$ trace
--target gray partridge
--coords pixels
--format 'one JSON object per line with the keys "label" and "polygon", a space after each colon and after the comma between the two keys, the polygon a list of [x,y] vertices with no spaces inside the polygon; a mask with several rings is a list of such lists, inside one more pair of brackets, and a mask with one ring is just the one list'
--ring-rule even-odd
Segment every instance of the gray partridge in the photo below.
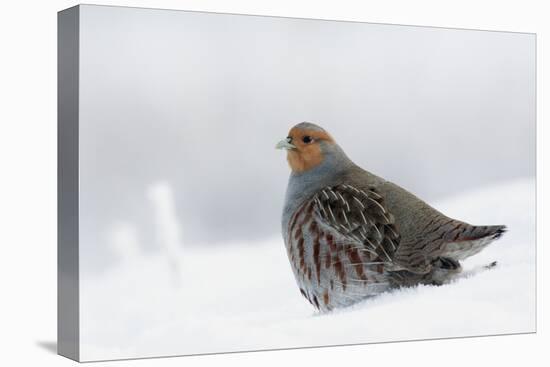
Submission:
{"label": "gray partridge", "polygon": [[404,189],[359,167],[348,158],[342,149],[324,129],[312,123],[304,122],[293,127],[286,138],[275,147],[287,150],[287,157],[291,170],[282,218],[282,231],[288,256],[301,293],[314,307],[323,312],[339,307],[347,306],[395,287],[423,284],[443,285],[461,272],[460,261],[474,255],[503,234],[505,225],[476,226],[447,217]]}

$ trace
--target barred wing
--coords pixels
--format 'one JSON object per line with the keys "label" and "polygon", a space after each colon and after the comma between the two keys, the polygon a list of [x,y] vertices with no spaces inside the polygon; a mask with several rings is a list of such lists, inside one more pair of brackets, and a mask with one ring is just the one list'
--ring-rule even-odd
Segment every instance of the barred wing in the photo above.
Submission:
{"label": "barred wing", "polygon": [[383,197],[372,187],[362,189],[350,185],[342,184],[337,186],[327,187],[319,191],[313,198],[315,206],[315,213],[319,221],[334,229],[354,242],[358,242],[365,246],[365,250],[376,256],[384,262],[392,262],[393,256],[399,244],[400,237],[394,225],[394,218],[385,206]]}

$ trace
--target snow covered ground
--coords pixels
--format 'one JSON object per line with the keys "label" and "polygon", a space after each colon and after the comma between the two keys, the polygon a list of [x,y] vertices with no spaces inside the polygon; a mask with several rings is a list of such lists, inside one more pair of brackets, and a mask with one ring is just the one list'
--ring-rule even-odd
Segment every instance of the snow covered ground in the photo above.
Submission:
{"label": "snow covered ground", "polygon": [[[531,332],[535,330],[535,179],[523,179],[462,194],[434,204],[436,208],[453,217],[475,224],[507,224],[508,232],[483,252],[467,260],[463,265],[466,272],[496,259],[499,264],[495,269],[464,277],[451,284],[439,287],[422,286],[394,291],[345,309],[322,315],[316,313],[300,294],[294,280],[281,238],[276,238],[260,243],[224,244],[202,248],[197,247],[177,249],[177,232],[167,223],[167,246],[158,252],[145,254],[136,249],[137,236],[133,228],[122,226],[115,235],[112,246],[122,255],[120,263],[103,274],[82,277],[80,300],[81,312],[81,360],[96,360],[331,345],[479,335]],[[170,216],[170,209],[163,204],[157,217]],[[154,195],[163,195],[161,189]]]}

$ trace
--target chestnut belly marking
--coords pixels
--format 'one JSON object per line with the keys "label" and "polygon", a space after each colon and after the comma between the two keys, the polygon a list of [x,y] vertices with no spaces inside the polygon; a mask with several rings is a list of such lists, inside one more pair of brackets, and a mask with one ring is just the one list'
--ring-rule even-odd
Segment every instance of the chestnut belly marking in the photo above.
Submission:
{"label": "chestnut belly marking", "polygon": [[388,288],[388,283],[382,260],[366,251],[361,251],[363,244],[345,237],[333,229],[319,222],[315,215],[313,201],[307,201],[296,210],[288,224],[288,230],[285,240],[287,251],[292,268],[301,293],[312,305],[321,311],[328,311],[336,307],[347,306],[370,296],[380,293]]}

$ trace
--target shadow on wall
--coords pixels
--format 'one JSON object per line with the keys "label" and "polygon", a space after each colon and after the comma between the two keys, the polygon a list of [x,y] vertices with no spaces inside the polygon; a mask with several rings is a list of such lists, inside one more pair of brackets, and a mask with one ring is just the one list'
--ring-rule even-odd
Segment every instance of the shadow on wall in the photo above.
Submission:
{"label": "shadow on wall", "polygon": [[57,354],[57,342],[55,341],[38,341],[37,340],[36,345],[42,348],[48,352],[55,354]]}

